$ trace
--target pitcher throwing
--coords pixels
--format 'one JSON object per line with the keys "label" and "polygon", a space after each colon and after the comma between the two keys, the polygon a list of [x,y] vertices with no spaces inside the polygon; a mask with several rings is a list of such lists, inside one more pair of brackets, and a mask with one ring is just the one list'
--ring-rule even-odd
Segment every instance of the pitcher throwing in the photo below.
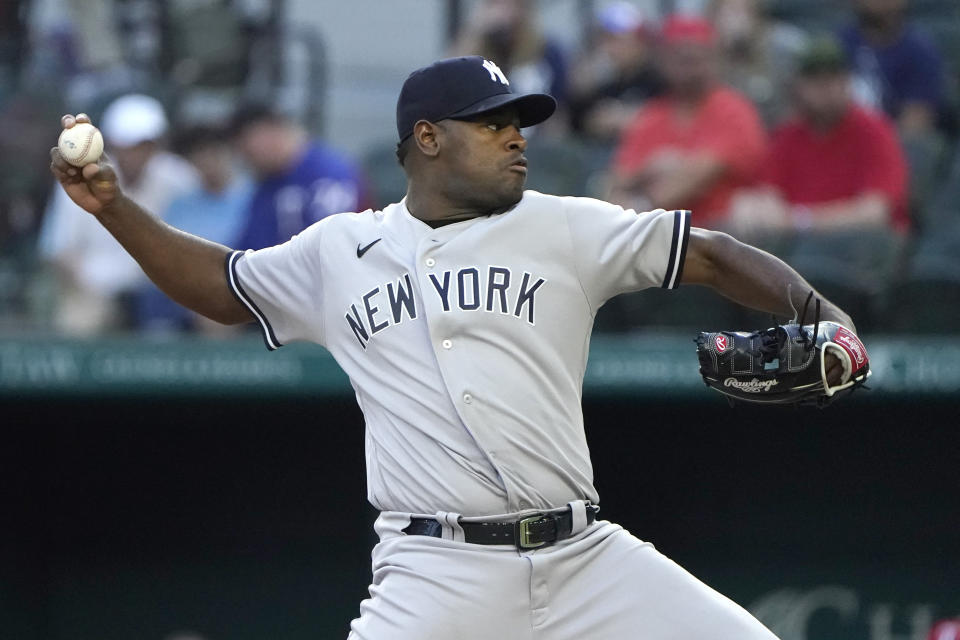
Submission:
{"label": "pitcher throwing", "polygon": [[[594,316],[606,300],[622,292],[684,284],[706,285],[743,305],[788,317],[802,304],[810,286],[785,263],[724,234],[693,228],[690,211],[636,212],[596,200],[523,191],[527,170],[523,129],[547,119],[556,107],[550,95],[515,95],[498,65],[475,56],[438,61],[409,75],[397,102],[398,157],[409,180],[406,198],[381,210],[329,216],[278,247],[237,252],[171,228],[124,196],[107,161],[73,169],[52,149],[52,170],[72,199],[102,222],[160,288],[185,306],[222,323],[258,322],[270,350],[300,339],[324,345],[350,377],[365,418],[368,500],[380,510],[370,592],[350,628],[355,640],[503,640],[524,639],[769,640],[775,636],[747,612],[617,525],[600,519],[581,411],[581,388]],[[823,300],[821,317],[854,330],[849,316]],[[90,119],[65,115],[65,129]],[[829,376],[841,375],[834,362]]]}

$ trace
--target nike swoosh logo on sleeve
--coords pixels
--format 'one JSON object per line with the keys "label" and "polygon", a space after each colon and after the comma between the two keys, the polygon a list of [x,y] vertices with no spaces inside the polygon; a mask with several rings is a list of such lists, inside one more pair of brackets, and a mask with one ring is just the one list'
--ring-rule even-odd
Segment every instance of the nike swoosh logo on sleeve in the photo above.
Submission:
{"label": "nike swoosh logo on sleeve", "polygon": [[358,258],[362,258],[367,251],[381,240],[383,238],[378,238],[367,245],[361,248],[360,244],[358,242],[357,251],[356,253]]}

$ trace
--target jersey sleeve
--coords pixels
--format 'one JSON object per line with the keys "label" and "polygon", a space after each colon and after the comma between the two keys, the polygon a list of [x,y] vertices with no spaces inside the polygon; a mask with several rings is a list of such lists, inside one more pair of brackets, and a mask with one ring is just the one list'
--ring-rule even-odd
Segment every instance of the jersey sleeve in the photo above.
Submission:
{"label": "jersey sleeve", "polygon": [[322,309],[323,277],[321,244],[325,220],[309,227],[283,244],[260,250],[233,251],[226,258],[226,275],[229,286],[240,302],[251,312],[261,329],[267,349],[274,350],[291,341],[312,341],[323,345],[324,333]]}
{"label": "jersey sleeve", "polygon": [[610,298],[621,293],[655,287],[671,289],[679,286],[688,243],[691,223],[691,212],[686,210],[666,211],[661,209],[640,213],[601,201],[587,198],[569,198],[565,209],[573,246],[573,258],[582,287],[594,311]]}

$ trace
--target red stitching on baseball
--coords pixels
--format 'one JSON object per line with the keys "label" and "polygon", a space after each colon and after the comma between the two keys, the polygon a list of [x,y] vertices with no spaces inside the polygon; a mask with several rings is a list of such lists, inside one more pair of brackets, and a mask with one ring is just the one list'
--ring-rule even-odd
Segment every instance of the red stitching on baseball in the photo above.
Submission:
{"label": "red stitching on baseball", "polygon": [[80,154],[77,159],[78,163],[79,162],[83,161],[89,149],[96,131],[95,129],[91,129],[88,135],[84,145]]}

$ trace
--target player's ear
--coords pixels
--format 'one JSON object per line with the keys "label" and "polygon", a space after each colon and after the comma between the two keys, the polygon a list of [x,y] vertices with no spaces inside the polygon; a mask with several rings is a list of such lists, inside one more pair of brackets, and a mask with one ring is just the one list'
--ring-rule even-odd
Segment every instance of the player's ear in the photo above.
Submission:
{"label": "player's ear", "polygon": [[415,142],[421,153],[430,157],[435,157],[439,152],[439,146],[438,133],[440,128],[437,124],[424,120],[420,120],[415,124],[413,134]]}

